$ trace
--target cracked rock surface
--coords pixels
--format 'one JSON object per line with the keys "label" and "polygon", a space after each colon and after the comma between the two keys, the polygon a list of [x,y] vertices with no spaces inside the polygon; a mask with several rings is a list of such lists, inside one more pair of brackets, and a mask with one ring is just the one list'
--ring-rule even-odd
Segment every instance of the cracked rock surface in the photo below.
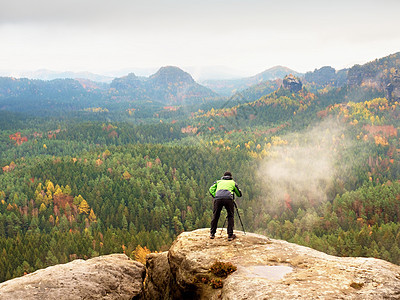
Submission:
{"label": "cracked rock surface", "polygon": [[[261,235],[236,231],[237,238],[231,242],[227,241],[226,232],[221,235],[219,229],[214,240],[209,239],[209,229],[201,229],[190,232],[185,232],[178,236],[168,252],[152,255],[147,271],[150,277],[154,274],[169,274],[168,282],[174,283],[168,289],[168,293],[161,293],[159,297],[163,299],[175,299],[173,290],[179,290],[180,296],[192,299],[289,299],[293,298],[308,299],[400,299],[400,266],[379,259],[354,257],[335,257],[306,247],[280,240],[273,240]],[[231,263],[237,267],[236,271],[223,280],[223,289],[215,289],[198,279],[206,277],[212,264],[217,260]],[[167,291],[165,279],[157,291]],[[160,261],[158,270],[154,263],[155,259]],[[153,284],[157,286],[157,282],[149,280]]]}

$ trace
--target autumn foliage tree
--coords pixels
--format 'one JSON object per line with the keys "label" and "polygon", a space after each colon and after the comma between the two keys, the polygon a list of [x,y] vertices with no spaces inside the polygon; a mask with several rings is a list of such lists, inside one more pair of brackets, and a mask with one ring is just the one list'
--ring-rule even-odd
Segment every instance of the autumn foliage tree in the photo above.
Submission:
{"label": "autumn foliage tree", "polygon": [[132,252],[132,256],[133,256],[135,260],[140,262],[143,264],[147,263],[146,262],[146,256],[152,252],[145,246],[143,247],[139,245],[138,245],[134,251]]}
{"label": "autumn foliage tree", "polygon": [[90,210],[90,208],[87,202],[85,201],[87,200],[81,200],[83,201],[79,204],[78,208],[79,212],[79,214],[87,214],[85,215],[89,214]]}

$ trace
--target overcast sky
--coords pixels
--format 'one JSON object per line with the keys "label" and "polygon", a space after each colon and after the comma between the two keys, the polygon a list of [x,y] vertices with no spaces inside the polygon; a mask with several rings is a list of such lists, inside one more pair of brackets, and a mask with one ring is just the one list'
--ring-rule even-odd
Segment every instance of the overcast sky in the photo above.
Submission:
{"label": "overcast sky", "polygon": [[303,73],[328,64],[338,69],[351,66],[356,63],[362,63],[400,51],[400,0],[295,0],[263,0],[113,0],[0,0],[0,71],[34,70],[43,68],[60,71],[89,71],[98,73],[131,68],[156,68],[168,65],[183,67],[225,66],[240,71],[245,75],[255,74],[276,65],[283,65]]}

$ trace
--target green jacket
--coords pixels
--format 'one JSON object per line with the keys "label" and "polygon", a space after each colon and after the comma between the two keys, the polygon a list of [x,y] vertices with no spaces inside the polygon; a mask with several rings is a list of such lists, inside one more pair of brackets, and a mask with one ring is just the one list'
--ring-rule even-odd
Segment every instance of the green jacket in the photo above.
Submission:
{"label": "green jacket", "polygon": [[235,193],[238,197],[242,197],[242,193],[238,186],[232,178],[231,176],[224,176],[219,180],[215,182],[214,183],[209,189],[210,194],[216,199],[234,199],[234,195]]}

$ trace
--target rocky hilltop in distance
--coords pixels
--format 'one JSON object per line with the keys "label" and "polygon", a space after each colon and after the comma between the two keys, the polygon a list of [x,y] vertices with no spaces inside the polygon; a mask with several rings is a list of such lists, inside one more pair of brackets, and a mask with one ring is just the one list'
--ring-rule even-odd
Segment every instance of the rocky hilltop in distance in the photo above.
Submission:
{"label": "rocky hilltop in distance", "polygon": [[386,86],[387,96],[388,100],[392,102],[400,100],[400,75],[398,71],[399,70],[395,70],[390,83]]}
{"label": "rocky hilltop in distance", "polygon": [[[168,252],[148,254],[146,265],[146,277],[143,282],[145,269],[142,264],[132,261],[122,254],[117,254],[95,258],[86,261],[78,260],[62,265],[53,266],[0,284],[0,299],[228,299],[400,299],[400,267],[380,259],[352,257],[336,257],[305,247],[279,240],[273,240],[261,235],[236,231],[237,239],[227,242],[226,232],[217,231],[215,240],[209,239],[209,229],[201,229],[190,232],[185,232],[178,236]],[[225,277],[214,270],[224,270],[225,266],[230,266],[232,273]],[[216,262],[220,263],[217,269]]]}
{"label": "rocky hilltop in distance", "polygon": [[361,86],[373,88],[379,90],[384,91],[389,100],[396,101],[400,99],[400,93],[392,94],[395,89],[399,87],[399,83],[400,57],[400,52],[398,52],[388,56],[372,61],[362,65],[355,65],[348,70],[348,84],[351,86]]}
{"label": "rocky hilltop in distance", "polygon": [[319,69],[315,69],[314,71],[306,73],[303,78],[305,82],[320,87],[328,86],[335,87],[341,87],[347,84],[347,75],[348,69],[335,70],[332,66],[324,66]]}
{"label": "rocky hilltop in distance", "polygon": [[0,77],[0,109],[27,113],[37,112],[41,114],[45,111],[53,112],[58,111],[63,113],[80,111],[87,108],[100,107],[113,107],[112,110],[125,109],[127,104],[154,101],[164,105],[176,105],[191,104],[218,99],[219,95],[194,81],[190,74],[176,67],[170,66],[160,68],[156,73],[149,77],[139,77],[132,73],[122,77],[113,79],[112,83],[97,83],[89,80],[77,79],[57,79],[49,81],[35,80],[24,78]]}
{"label": "rocky hilltop in distance", "polygon": [[154,100],[169,104],[181,104],[184,102],[190,102],[214,98],[218,96],[218,95],[209,89],[195,82],[191,75],[177,67],[171,66],[161,68],[154,74],[147,78],[145,77],[137,77],[135,74],[131,73],[124,77],[114,79],[110,86],[115,92],[116,96],[126,95],[133,99],[148,100]]}
{"label": "rocky hilltop in distance", "polygon": [[276,66],[250,77],[242,78],[238,79],[218,80],[206,80],[201,82],[202,84],[216,92],[221,95],[227,96],[231,96],[237,92],[242,91],[252,86],[262,83],[262,82],[280,79],[289,74],[293,74],[296,76],[302,76],[303,74],[295,71],[286,67],[280,66]]}
{"label": "rocky hilltop in distance", "polygon": [[171,66],[167,66],[169,67],[162,67],[154,74],[149,77],[149,79],[153,81],[155,83],[161,85],[166,85],[178,83],[194,84],[195,82],[191,75],[177,67]]}
{"label": "rocky hilltop in distance", "polygon": [[300,80],[293,75],[291,74],[290,74],[286,76],[285,77],[283,80],[283,87],[289,90],[291,91],[289,92],[295,93],[301,90],[302,88],[302,84]]}

